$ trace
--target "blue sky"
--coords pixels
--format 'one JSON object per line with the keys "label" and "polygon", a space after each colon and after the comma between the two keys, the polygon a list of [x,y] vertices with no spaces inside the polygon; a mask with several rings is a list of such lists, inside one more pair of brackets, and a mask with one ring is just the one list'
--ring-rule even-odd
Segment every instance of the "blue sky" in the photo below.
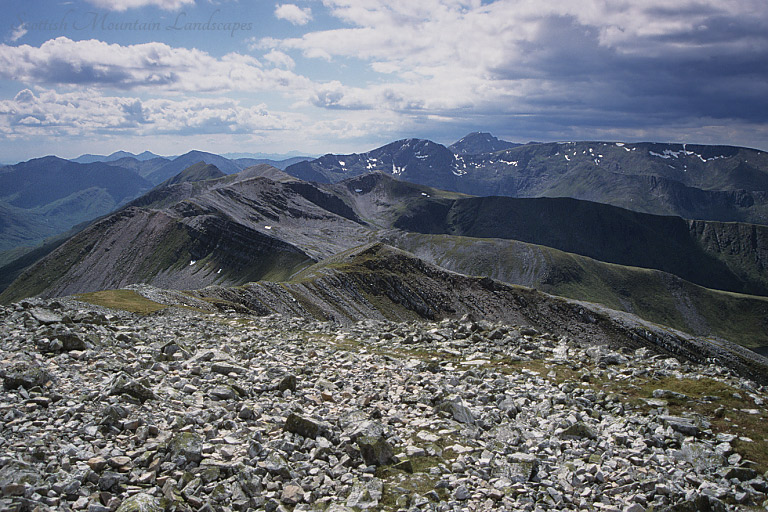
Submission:
{"label": "blue sky", "polygon": [[196,149],[214,152],[337,153],[364,151],[399,138],[422,137],[449,144],[471,131],[489,131],[510,141],[586,140],[657,141],[742,145],[768,150],[768,13],[763,0],[515,0],[309,0],[289,2],[230,0],[32,0],[6,3],[0,34],[0,162],[14,162],[48,154],[71,158],[83,153],[110,153],[117,150],[177,154]]}

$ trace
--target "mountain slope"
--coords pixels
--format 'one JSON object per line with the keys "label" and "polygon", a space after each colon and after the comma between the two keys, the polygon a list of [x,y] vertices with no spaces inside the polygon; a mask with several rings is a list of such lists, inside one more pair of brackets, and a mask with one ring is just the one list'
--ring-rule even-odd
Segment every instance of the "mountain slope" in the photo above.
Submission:
{"label": "mountain slope", "polygon": [[187,182],[192,182],[205,181],[220,178],[226,176],[226,174],[220,171],[216,166],[201,161],[192,165],[185,169],[177,175],[162,183],[160,186],[166,187],[177,184]]}
{"label": "mountain slope", "polygon": [[[216,179],[194,182],[185,181],[158,187],[126,208],[101,220],[75,236],[23,273],[0,297],[5,301],[38,294],[52,296],[119,287],[135,283],[148,283],[171,288],[196,288],[216,283],[237,284],[260,279],[284,279],[302,266],[369,240],[370,232],[356,220],[353,212],[339,199],[318,190],[305,190],[291,183],[283,184],[263,178],[248,178],[232,175]],[[317,238],[320,231],[328,238]]]}
{"label": "mountain slope", "polygon": [[[655,266],[710,284],[757,289],[765,284],[765,240],[762,226],[692,221],[641,214],[594,203],[565,199],[475,198],[400,181],[382,173],[365,174],[333,185],[318,186],[292,178],[277,182],[262,176],[286,178],[279,170],[266,166],[207,180],[163,184],[68,241],[29,270],[0,296],[5,302],[38,293],[47,296],[143,283],[186,289],[214,285],[237,285],[259,279],[285,280],[304,267],[370,241],[384,240],[448,269],[464,273],[489,276],[515,284],[527,285],[576,299],[593,301],[698,335],[724,337],[753,347],[767,344],[765,299],[710,291],[668,273],[611,264],[573,253],[580,251],[604,260],[619,259],[625,264]],[[516,240],[557,245],[567,244],[573,254]],[[195,176],[195,169],[212,169],[203,164],[184,171]]]}
{"label": "mountain slope", "polygon": [[532,287],[554,295],[601,304],[615,310],[628,312],[650,321],[700,336],[714,336],[733,340],[750,347],[768,346],[768,298],[737,294],[708,289],[688,282],[674,275],[659,271],[612,264],[538,245],[504,239],[477,239],[447,235],[423,235],[412,233],[398,233],[385,238],[387,243],[412,253],[419,258],[447,269],[469,275],[488,276],[499,281]]}
{"label": "mountain slope", "polygon": [[706,287],[750,294],[768,295],[768,226],[700,221],[687,221],[681,218],[648,215],[601,204],[565,198],[546,198],[524,199],[491,196],[450,201],[425,198],[402,215],[393,225],[402,230],[430,234],[447,234],[477,238],[503,238],[547,246],[611,263],[662,270]]}
{"label": "mountain slope", "polygon": [[34,246],[47,238],[64,232],[76,225],[105,214],[151,188],[151,184],[130,170],[101,163],[80,164],[53,157],[45,157],[3,168],[0,172],[0,202],[4,211],[3,218],[0,222],[0,252],[23,246]]}
{"label": "mountain slope", "polygon": [[292,316],[349,323],[363,319],[406,321],[417,319],[459,318],[464,315],[515,324],[532,325],[538,329],[592,342],[635,347],[651,344],[661,351],[695,361],[705,362],[707,358],[715,358],[761,381],[765,380],[766,362],[739,346],[723,340],[707,340],[690,336],[646,322],[626,313],[620,313],[589,304],[553,297],[531,289],[507,285],[487,278],[474,278],[450,272],[424,262],[413,256],[382,244],[372,244],[353,249],[308,268],[288,283],[254,283],[236,289],[213,287],[195,291],[195,295],[213,302],[224,309],[233,308],[262,315],[276,312]]}

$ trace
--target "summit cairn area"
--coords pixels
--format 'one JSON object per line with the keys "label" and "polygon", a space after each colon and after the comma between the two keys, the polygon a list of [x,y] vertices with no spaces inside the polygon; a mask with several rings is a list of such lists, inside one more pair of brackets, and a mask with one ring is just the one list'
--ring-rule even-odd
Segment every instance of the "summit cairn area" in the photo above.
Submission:
{"label": "summit cairn area", "polygon": [[614,351],[582,339],[558,336],[523,325],[507,325],[469,319],[400,323],[367,320],[346,326],[286,317],[168,308],[140,315],[64,299],[28,301],[0,309],[0,510],[179,511],[521,510],[663,511],[753,510],[768,506],[766,388],[717,365],[696,365],[645,349]]}

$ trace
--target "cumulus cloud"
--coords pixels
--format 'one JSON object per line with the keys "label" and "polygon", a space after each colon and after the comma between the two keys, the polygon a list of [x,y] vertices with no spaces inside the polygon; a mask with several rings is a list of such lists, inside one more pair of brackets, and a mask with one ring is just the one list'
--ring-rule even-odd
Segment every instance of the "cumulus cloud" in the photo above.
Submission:
{"label": "cumulus cloud", "polygon": [[454,116],[468,110],[481,115],[502,114],[532,117],[558,111],[561,121],[580,119],[599,126],[600,119],[631,117],[642,112],[648,120],[701,117],[768,120],[768,12],[753,0],[736,0],[726,3],[714,0],[681,0],[673,6],[666,0],[645,0],[641,2],[617,2],[610,0],[500,0],[490,3],[473,0],[393,0],[385,3],[374,0],[323,0],[327,8],[348,27],[309,32],[298,38],[260,40],[261,48],[301,51],[306,58],[353,58],[367,64],[376,78],[362,88],[343,83],[324,84],[308,91],[308,103],[330,109],[384,108],[405,113]]}
{"label": "cumulus cloud", "polygon": [[312,18],[312,13],[310,8],[301,8],[294,4],[279,4],[275,10],[275,16],[279,19],[285,20],[295,25],[306,25]]}
{"label": "cumulus cloud", "polygon": [[295,61],[291,57],[284,53],[277,50],[273,50],[263,56],[265,60],[271,63],[275,66],[284,68],[285,69],[293,69],[295,66]]}
{"label": "cumulus cloud", "polygon": [[0,45],[0,77],[31,84],[58,84],[125,89],[149,89],[156,92],[171,91],[203,91],[300,89],[310,87],[309,80],[287,70],[277,69],[264,69],[257,59],[250,56],[234,53],[217,58],[197,49],[176,48],[157,42],[124,46],[95,40],[74,41],[66,37],[60,37],[45,42],[39,47],[24,45],[16,46]]}
{"label": "cumulus cloud", "polygon": [[24,89],[11,100],[0,100],[0,126],[5,134],[53,136],[81,136],[107,132],[114,133],[126,132],[135,135],[170,134],[184,135],[206,133],[256,133],[262,131],[287,130],[297,129],[306,121],[296,114],[273,112],[265,104],[243,105],[239,102],[228,98],[143,99],[131,97],[106,96],[92,89],[62,93],[47,89],[32,90]]}
{"label": "cumulus cloud", "polygon": [[196,0],[86,0],[91,4],[99,8],[122,12],[130,9],[151,6],[157,7],[166,10],[175,10],[187,5],[194,5]]}

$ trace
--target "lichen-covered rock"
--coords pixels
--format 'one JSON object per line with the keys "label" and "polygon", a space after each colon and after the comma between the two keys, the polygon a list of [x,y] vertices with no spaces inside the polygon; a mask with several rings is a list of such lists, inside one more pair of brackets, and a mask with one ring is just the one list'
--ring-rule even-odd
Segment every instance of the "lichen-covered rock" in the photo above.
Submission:
{"label": "lichen-covered rock", "polygon": [[7,370],[0,373],[3,379],[3,387],[7,390],[13,390],[22,387],[28,390],[34,387],[42,387],[54,381],[53,377],[51,373],[37,365],[33,364],[20,363]]}
{"label": "lichen-covered rock", "polygon": [[374,478],[366,482],[359,482],[354,485],[347,499],[346,504],[347,507],[353,507],[357,509],[364,510],[377,507],[382,497],[383,487],[383,483],[379,478]]}
{"label": "lichen-covered rock", "polygon": [[168,446],[169,451],[173,457],[183,456],[188,461],[198,463],[202,460],[203,440],[199,435],[191,432],[180,432],[172,438]]}
{"label": "lichen-covered rock", "polygon": [[123,394],[131,396],[143,402],[155,398],[154,393],[146,381],[138,380],[133,379],[126,374],[121,372],[113,378],[109,385],[108,391],[110,395],[119,395]]}
{"label": "lichen-covered rock", "polygon": [[446,400],[439,403],[435,408],[438,411],[447,412],[455,420],[460,423],[469,424],[475,424],[475,418],[471,410],[467,407],[458,399]]}
{"label": "lichen-covered rock", "polygon": [[582,422],[579,422],[572,425],[565,429],[562,433],[562,438],[585,439],[596,439],[597,437],[596,433],[592,429]]}
{"label": "lichen-covered rock", "polygon": [[393,462],[394,450],[387,440],[382,437],[362,436],[357,438],[357,444],[364,461],[369,465],[380,466]]}
{"label": "lichen-covered rock", "polygon": [[138,493],[126,499],[121,503],[116,512],[163,512],[164,509],[158,499],[146,493]]}

